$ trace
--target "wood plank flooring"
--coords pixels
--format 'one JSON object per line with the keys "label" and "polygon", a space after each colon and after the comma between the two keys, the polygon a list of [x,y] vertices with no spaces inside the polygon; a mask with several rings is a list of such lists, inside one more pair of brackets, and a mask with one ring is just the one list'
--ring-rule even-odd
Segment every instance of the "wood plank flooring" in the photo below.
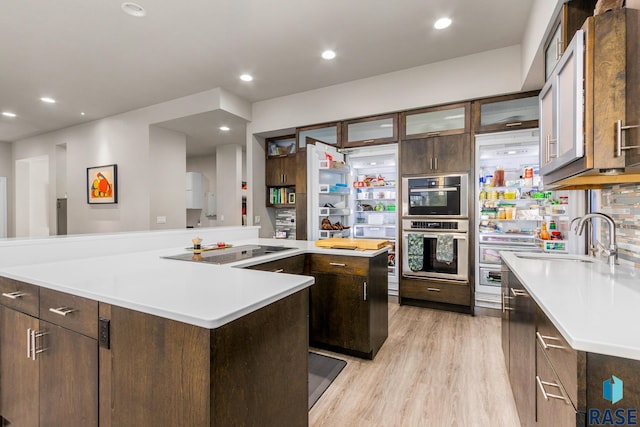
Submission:
{"label": "wood plank flooring", "polygon": [[501,350],[500,318],[467,315],[407,306],[389,302],[389,337],[373,362],[325,351],[315,350],[348,361],[347,366],[309,412],[309,425],[313,427],[326,426],[430,426],[514,427],[520,426]]}

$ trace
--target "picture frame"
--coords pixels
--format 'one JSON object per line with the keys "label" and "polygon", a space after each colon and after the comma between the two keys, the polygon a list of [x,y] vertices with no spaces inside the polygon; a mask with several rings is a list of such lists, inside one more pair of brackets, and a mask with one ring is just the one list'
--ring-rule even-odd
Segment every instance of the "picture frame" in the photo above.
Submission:
{"label": "picture frame", "polygon": [[87,204],[114,204],[118,202],[117,164],[113,164],[101,166],[88,167],[86,177],[87,199]]}
{"label": "picture frame", "polygon": [[288,203],[291,204],[295,204],[295,193],[289,193],[288,198]]}

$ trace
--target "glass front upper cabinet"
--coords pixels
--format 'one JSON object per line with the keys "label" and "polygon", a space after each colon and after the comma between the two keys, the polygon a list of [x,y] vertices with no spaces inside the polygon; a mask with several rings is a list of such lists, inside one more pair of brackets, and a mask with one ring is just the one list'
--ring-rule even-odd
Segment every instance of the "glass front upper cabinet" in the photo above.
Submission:
{"label": "glass front upper cabinet", "polygon": [[511,129],[534,128],[538,126],[539,114],[538,91],[528,92],[491,98],[481,100],[476,102],[474,106],[475,132],[492,132]]}
{"label": "glass front upper cabinet", "polygon": [[266,140],[267,144],[267,157],[285,156],[292,155],[296,153],[296,141],[295,136],[285,136],[287,137],[271,138]]}
{"label": "glass front upper cabinet", "polygon": [[401,113],[400,119],[401,139],[410,139],[459,134],[465,133],[469,131],[469,117],[470,103],[462,103],[460,104],[453,104],[445,106],[428,108]]}
{"label": "glass front upper cabinet", "polygon": [[339,123],[330,123],[319,125],[309,126],[298,128],[296,131],[298,146],[298,150],[306,150],[307,137],[311,138],[332,146],[340,146],[340,139],[341,131]]}
{"label": "glass front upper cabinet", "polygon": [[343,122],[343,147],[356,147],[397,142],[398,127],[397,122],[398,115],[394,113],[386,115],[351,120]]}

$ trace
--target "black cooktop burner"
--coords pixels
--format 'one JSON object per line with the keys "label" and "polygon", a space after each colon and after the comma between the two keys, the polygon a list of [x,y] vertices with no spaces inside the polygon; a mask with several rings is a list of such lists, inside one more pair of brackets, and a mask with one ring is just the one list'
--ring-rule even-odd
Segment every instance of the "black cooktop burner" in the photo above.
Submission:
{"label": "black cooktop burner", "polygon": [[186,253],[170,256],[166,256],[161,258],[198,262],[202,262],[216,264],[225,264],[281,251],[295,249],[290,247],[262,245],[242,245],[242,246],[204,251],[200,254]]}

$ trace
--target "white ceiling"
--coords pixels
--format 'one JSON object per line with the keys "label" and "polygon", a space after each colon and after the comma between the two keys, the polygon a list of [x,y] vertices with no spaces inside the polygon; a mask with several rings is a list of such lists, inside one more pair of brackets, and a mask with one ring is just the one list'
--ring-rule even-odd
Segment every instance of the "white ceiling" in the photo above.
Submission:
{"label": "white ceiling", "polygon": [[[134,18],[121,12],[121,0],[21,0],[0,2],[0,111],[15,111],[17,118],[0,117],[0,141],[12,141],[211,89],[221,87],[253,102],[521,43],[533,0],[225,0],[135,0],[148,11],[145,18]],[[170,128],[187,130],[207,121],[194,118],[189,121],[166,124]],[[443,16],[451,16],[453,25],[444,31],[433,30],[433,21]],[[332,61],[321,60],[320,53],[328,48],[334,49],[338,56]],[[252,73],[256,79],[250,83],[241,82],[237,77],[244,72]],[[44,104],[38,99],[48,95],[58,100],[56,105]]]}

